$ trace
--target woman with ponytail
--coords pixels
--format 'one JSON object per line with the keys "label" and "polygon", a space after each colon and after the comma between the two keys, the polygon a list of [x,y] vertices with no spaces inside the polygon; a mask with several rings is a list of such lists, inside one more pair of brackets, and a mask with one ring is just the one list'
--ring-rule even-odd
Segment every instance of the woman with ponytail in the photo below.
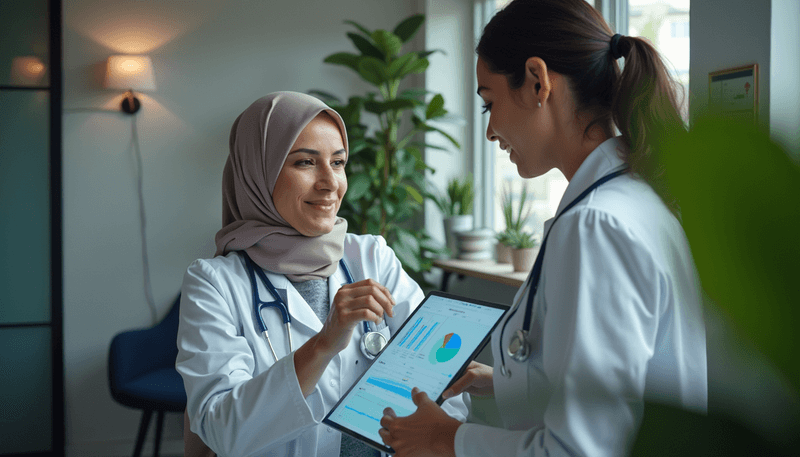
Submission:
{"label": "woman with ponytail", "polygon": [[658,52],[646,40],[614,33],[595,9],[582,0],[515,0],[496,14],[485,28],[477,47],[478,95],[483,99],[489,120],[486,136],[506,150],[522,178],[533,178],[557,167],[570,182],[554,218],[545,223],[545,235],[536,263],[492,337],[493,367],[473,362],[465,374],[442,396],[447,398],[465,391],[476,396],[494,396],[504,428],[453,421],[422,391],[412,393],[418,411],[402,418],[387,408],[381,421],[381,438],[397,451],[396,456],[621,456],[629,453],[643,417],[645,400],[704,413],[707,407],[706,345],[699,284],[685,234],[674,212],[676,207],[663,186],[656,156],[660,139],[683,129],[675,87]]}

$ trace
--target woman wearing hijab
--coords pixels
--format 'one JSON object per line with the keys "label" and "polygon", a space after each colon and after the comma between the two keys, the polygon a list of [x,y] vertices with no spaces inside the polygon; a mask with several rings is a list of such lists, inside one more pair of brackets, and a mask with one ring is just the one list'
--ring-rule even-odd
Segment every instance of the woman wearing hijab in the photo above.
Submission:
{"label": "woman wearing hijab", "polygon": [[[320,423],[324,416],[366,368],[371,359],[361,340],[366,331],[378,331],[388,339],[424,297],[420,288],[403,270],[399,261],[381,236],[347,234],[347,221],[336,216],[347,187],[345,165],[349,156],[345,128],[340,115],[315,98],[301,93],[277,92],[257,100],[235,120],[230,137],[230,154],[223,172],[223,228],[216,234],[216,258],[196,260],[187,270],[182,289],[177,368],[184,380],[190,429],[219,456],[374,456],[379,452]],[[444,405],[449,414],[463,421],[466,416],[466,407],[461,399]]]}

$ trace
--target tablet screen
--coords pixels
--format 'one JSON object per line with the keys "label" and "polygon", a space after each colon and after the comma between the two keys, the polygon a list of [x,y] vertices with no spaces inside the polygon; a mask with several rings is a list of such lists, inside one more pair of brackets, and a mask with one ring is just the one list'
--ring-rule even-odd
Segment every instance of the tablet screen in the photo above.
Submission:
{"label": "tablet screen", "polygon": [[393,336],[385,348],[356,382],[324,419],[324,423],[356,437],[385,452],[393,452],[391,448],[384,445],[378,432],[385,407],[391,407],[399,417],[412,414],[416,409],[411,397],[412,388],[417,387],[426,392],[429,397],[441,403],[441,395],[461,373],[487,342],[492,331],[506,311],[505,306],[432,291]]}

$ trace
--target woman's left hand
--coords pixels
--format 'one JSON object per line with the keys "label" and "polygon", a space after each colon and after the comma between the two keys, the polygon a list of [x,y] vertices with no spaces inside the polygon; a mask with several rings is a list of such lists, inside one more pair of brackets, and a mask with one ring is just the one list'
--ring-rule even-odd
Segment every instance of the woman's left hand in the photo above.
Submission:
{"label": "woman's left hand", "polygon": [[378,431],[385,444],[392,447],[396,452],[394,457],[431,456],[455,456],[454,444],[456,432],[461,422],[451,417],[424,393],[415,387],[412,391],[412,399],[417,408],[416,412],[406,417],[397,417],[394,411],[390,408],[384,409],[384,415],[380,422],[382,428]]}

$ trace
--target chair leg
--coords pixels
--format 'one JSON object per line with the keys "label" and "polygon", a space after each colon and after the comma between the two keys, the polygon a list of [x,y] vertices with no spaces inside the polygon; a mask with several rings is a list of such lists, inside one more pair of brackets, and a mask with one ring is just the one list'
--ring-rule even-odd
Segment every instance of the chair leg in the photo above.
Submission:
{"label": "chair leg", "polygon": [[144,410],[140,423],[137,439],[134,452],[133,457],[140,457],[142,449],[149,425],[150,420],[152,415],[153,410]]}
{"label": "chair leg", "polygon": [[155,434],[154,452],[153,457],[159,457],[160,445],[162,435],[164,415],[165,414],[163,410],[157,411],[157,418]]}

